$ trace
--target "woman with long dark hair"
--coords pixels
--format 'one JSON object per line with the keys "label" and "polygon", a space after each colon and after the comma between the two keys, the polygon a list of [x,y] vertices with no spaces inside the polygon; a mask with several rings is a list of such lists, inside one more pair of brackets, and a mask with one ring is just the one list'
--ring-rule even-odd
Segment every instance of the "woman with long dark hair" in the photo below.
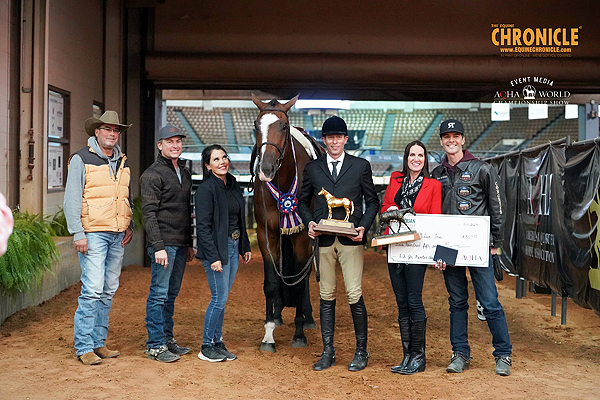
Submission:
{"label": "woman with long dark hair", "polygon": [[[397,366],[390,368],[393,373],[410,374],[424,371],[426,366],[425,349],[426,325],[427,319],[422,298],[423,283],[427,266],[419,264],[388,263],[388,267],[392,286],[396,299],[398,310],[398,319],[404,355],[403,361]],[[416,213],[441,214],[441,203],[442,187],[440,182],[430,178],[427,151],[425,145],[419,141],[413,141],[405,147],[402,171],[396,171],[392,173],[385,195],[381,212],[412,207]]]}
{"label": "woman with long dark hair", "polygon": [[224,148],[217,144],[205,148],[202,153],[203,181],[195,192],[195,202],[198,249],[196,257],[201,260],[205,270],[211,294],[211,299],[204,318],[203,343],[198,357],[203,360],[213,362],[234,360],[238,357],[227,350],[223,342],[223,323],[226,302],[237,272],[240,254],[245,264],[251,260],[250,245],[245,224],[245,210],[242,190],[234,176],[229,173],[229,157]]}

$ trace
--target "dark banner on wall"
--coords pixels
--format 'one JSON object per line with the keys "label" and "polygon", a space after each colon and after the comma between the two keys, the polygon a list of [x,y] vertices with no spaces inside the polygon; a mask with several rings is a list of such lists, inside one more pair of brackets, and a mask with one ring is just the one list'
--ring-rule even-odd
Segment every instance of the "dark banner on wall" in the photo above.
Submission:
{"label": "dark banner on wall", "polygon": [[559,276],[561,260],[555,234],[560,231],[563,223],[562,212],[562,185],[561,178],[564,161],[564,150],[554,146],[548,146],[535,152],[521,154],[519,188],[518,219],[517,262],[519,275],[541,286],[551,288],[555,293],[563,294],[563,283]]}
{"label": "dark banner on wall", "polygon": [[600,143],[590,143],[583,145],[567,147],[565,154],[567,161],[564,168],[564,211],[566,226],[561,238],[561,243],[564,243],[565,255],[563,265],[568,295],[576,302],[581,305],[588,305],[598,312],[600,308],[600,273],[599,264],[600,236],[598,232],[598,222],[600,213],[599,200],[600,166]]}
{"label": "dark banner on wall", "polygon": [[504,208],[506,215],[503,246],[500,256],[501,263],[504,269],[511,274],[515,275],[519,274],[516,265],[516,254],[518,251],[517,241],[518,201],[519,197],[518,192],[519,166],[520,158],[519,154],[502,158],[496,158],[490,162],[495,166],[504,188],[515,188],[515,190],[506,190],[506,207]]}
{"label": "dark banner on wall", "polygon": [[597,230],[600,217],[600,141],[596,141],[573,145],[549,145],[491,160],[506,188],[507,204],[507,218],[502,260],[505,269],[537,284],[551,289],[558,294],[567,295],[582,307],[590,307],[600,315],[600,235]]}

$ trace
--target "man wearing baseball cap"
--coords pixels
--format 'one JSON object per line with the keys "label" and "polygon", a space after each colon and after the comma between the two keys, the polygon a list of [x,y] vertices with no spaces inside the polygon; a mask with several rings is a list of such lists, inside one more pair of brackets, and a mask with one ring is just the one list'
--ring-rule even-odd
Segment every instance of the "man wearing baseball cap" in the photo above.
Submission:
{"label": "man wearing baseball cap", "polygon": [[125,246],[132,240],[132,203],[130,185],[130,171],[127,160],[117,143],[120,137],[131,125],[120,124],[117,112],[108,110],[99,118],[90,118],[85,121],[84,127],[89,136],[88,146],[74,153],[70,159],[63,206],[69,232],[74,235],[74,246],[79,256],[82,286],[74,319],[74,344],[78,359],[85,365],[101,364],[102,359],[117,357],[120,353],[116,350],[109,350],[105,345],[112,299],[118,287]]}
{"label": "man wearing baseball cap", "polygon": [[[323,141],[327,148],[327,154],[307,164],[304,171],[302,188],[300,193],[298,210],[303,221],[308,227],[308,235],[312,238],[319,236],[320,278],[320,322],[324,350],[320,360],[313,365],[313,370],[324,370],[335,364],[334,334],[336,298],[336,261],[340,262],[341,267],[355,330],[356,348],[354,356],[348,367],[348,371],[361,371],[367,366],[369,355],[367,348],[367,313],[362,294],[363,246],[366,241],[366,233],[379,210],[379,200],[373,183],[370,163],[366,160],[345,153],[344,147],[348,139],[347,126],[343,119],[333,115],[325,121],[322,128]],[[350,237],[327,234],[321,234],[314,229],[318,222],[328,217],[328,207],[325,197],[317,194],[323,188],[337,198],[347,198],[353,201],[355,208],[349,219],[354,225],[358,235]],[[333,209],[333,218],[343,219],[345,213],[342,207]],[[314,212],[310,209],[314,200]],[[363,213],[363,198],[366,206]]]}
{"label": "man wearing baseball cap", "polygon": [[159,153],[155,162],[143,172],[140,179],[142,203],[142,212],[147,241],[147,250],[152,262],[151,267],[151,284],[146,306],[146,327],[148,332],[147,349],[146,353],[148,358],[162,362],[176,362],[181,356],[190,352],[190,348],[180,347],[174,337],[173,328],[174,302],[180,290],[186,263],[192,260],[194,256],[191,233],[191,174],[185,167],[185,162],[179,159],[182,152],[182,138],[186,137],[176,126],[168,125],[160,129],[157,142]]}
{"label": "man wearing baseball cap", "polygon": [[[490,248],[490,255],[497,254],[503,239],[503,228],[505,217],[503,211],[506,200],[498,175],[491,165],[476,158],[468,151],[463,149],[465,142],[463,124],[454,118],[442,122],[440,129],[440,142],[446,154],[441,164],[433,170],[432,177],[442,182],[442,213],[457,215],[490,215],[490,226],[492,241]],[[492,337],[496,367],[496,374],[504,376],[510,375],[512,347],[503,306],[499,303],[491,255],[487,267],[468,267],[477,300],[481,303]],[[437,267],[443,270],[447,290],[449,294],[450,316],[450,337],[453,353],[447,372],[460,373],[469,368],[471,359],[468,341],[468,284],[465,266],[446,266],[445,262],[438,261]]]}

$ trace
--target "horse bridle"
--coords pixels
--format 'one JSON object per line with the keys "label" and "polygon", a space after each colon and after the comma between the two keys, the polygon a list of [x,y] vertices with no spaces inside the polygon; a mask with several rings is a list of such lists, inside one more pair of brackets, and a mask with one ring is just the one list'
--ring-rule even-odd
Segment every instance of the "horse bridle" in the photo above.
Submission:
{"label": "horse bridle", "polygon": [[[261,157],[260,151],[263,146],[270,145],[274,147],[278,151],[279,155],[276,160],[277,170],[281,167],[289,138],[290,134],[290,130],[289,117],[286,111],[276,108],[263,108],[259,113],[259,117],[264,112],[280,112],[284,114],[288,120],[284,125],[280,132],[284,132],[285,136],[284,144],[282,148],[272,142],[267,141],[260,144],[257,148],[257,163],[260,163]],[[257,124],[260,118],[257,118],[254,122],[255,129],[258,131],[259,130]]]}

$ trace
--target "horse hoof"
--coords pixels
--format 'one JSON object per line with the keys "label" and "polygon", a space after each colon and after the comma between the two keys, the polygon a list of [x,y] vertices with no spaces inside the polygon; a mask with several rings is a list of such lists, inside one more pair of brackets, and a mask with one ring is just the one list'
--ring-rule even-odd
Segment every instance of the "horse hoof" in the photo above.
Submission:
{"label": "horse hoof", "polygon": [[293,339],[291,346],[293,348],[306,348],[307,346],[307,340],[304,336],[304,338],[297,338]]}
{"label": "horse hoof", "polygon": [[313,318],[309,318],[311,319],[305,319],[305,321],[303,325],[303,329],[316,329],[316,324]]}
{"label": "horse hoof", "polygon": [[274,353],[276,352],[276,348],[274,343],[272,343],[262,342],[260,348],[261,351],[265,351],[267,352]]}
{"label": "horse hoof", "polygon": [[283,320],[281,319],[274,319],[275,325],[278,326],[282,326],[283,324]]}

